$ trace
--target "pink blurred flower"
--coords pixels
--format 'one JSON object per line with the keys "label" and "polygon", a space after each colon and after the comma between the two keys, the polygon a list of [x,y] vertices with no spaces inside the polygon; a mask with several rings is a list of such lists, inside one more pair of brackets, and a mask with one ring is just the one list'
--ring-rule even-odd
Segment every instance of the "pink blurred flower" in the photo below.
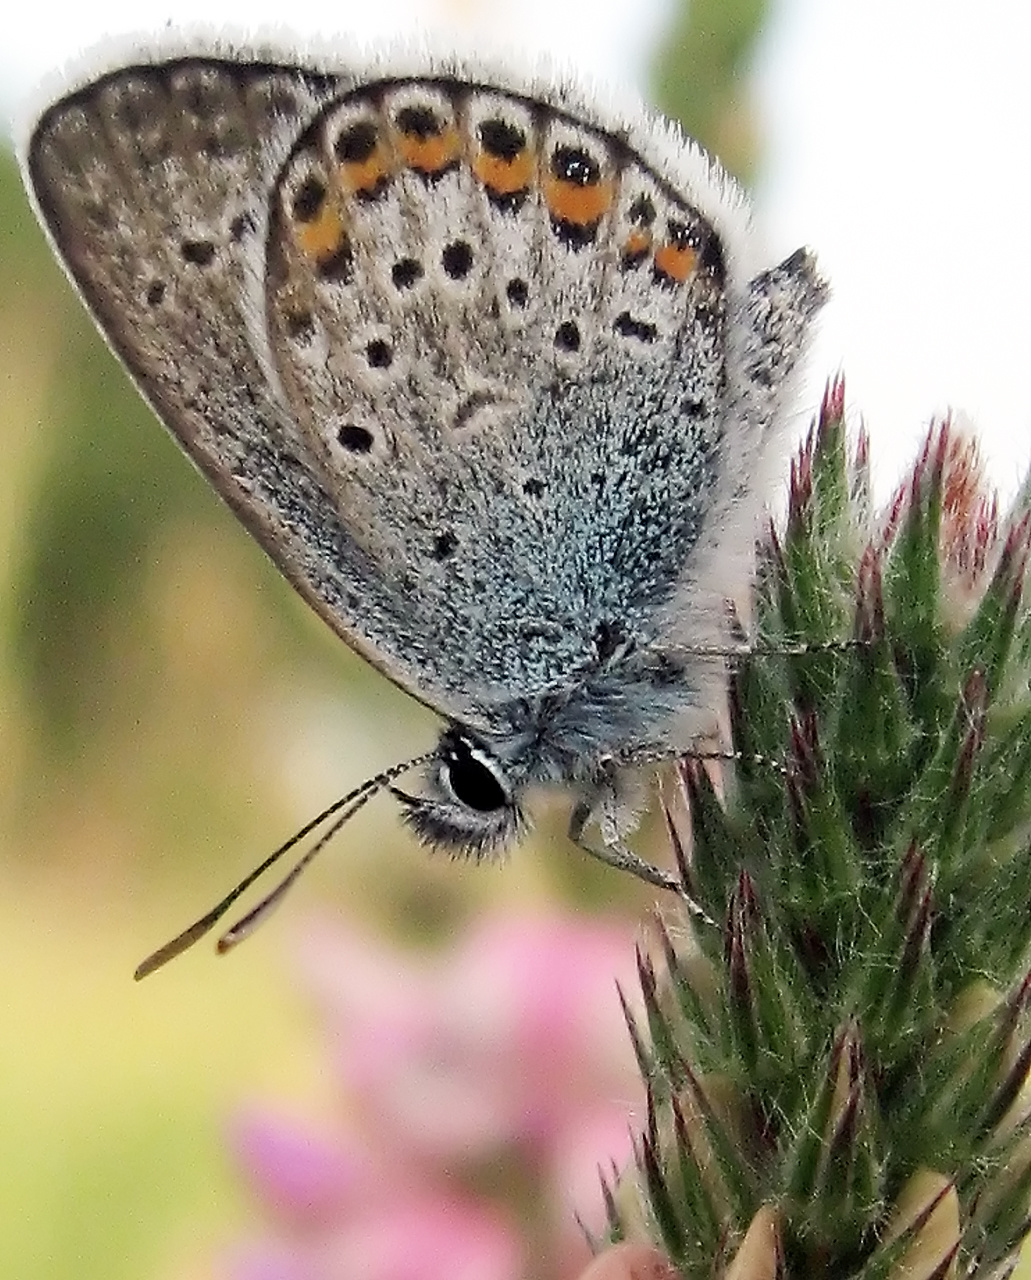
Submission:
{"label": "pink blurred flower", "polygon": [[597,1172],[629,1157],[629,1124],[642,1092],[615,989],[617,979],[632,990],[633,947],[629,927],[550,918],[505,916],[487,920],[442,957],[412,959],[329,922],[317,922],[305,938],[302,954],[304,977],[321,1005],[340,1088],[354,1123],[324,1133],[259,1109],[238,1117],[233,1134],[234,1148],[259,1197],[276,1221],[278,1237],[238,1256],[231,1266],[234,1280],[431,1280],[438,1274],[480,1280],[573,1276],[589,1256],[574,1215],[596,1228],[604,1221]]}
{"label": "pink blurred flower", "polygon": [[518,1241],[502,1221],[494,1219],[481,1205],[427,1195],[423,1199],[399,1197],[352,1217],[337,1230],[295,1239],[289,1243],[280,1239],[239,1249],[230,1264],[234,1280],[518,1280],[520,1269]]}

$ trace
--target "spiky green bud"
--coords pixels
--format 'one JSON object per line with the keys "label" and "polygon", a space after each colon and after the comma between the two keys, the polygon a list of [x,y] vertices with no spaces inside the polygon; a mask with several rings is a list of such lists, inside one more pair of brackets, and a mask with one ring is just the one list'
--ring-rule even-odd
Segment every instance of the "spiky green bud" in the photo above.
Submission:
{"label": "spiky green bud", "polygon": [[932,429],[910,474],[879,519],[871,511],[866,437],[849,457],[844,428],[844,388],[834,382],[794,464],[785,529],[770,529],[760,553],[754,608],[755,649],[729,675],[728,702],[737,764],[719,791],[699,760],[679,765],[680,803],[667,810],[667,825],[686,891],[720,928],[690,918],[656,929],[657,960],[642,954],[643,1021],[629,1019],[649,1098],[647,1124],[637,1143],[635,1176],[607,1194],[613,1236],[645,1230],[686,1277],[989,1277],[1007,1271],[1031,1222],[1031,1117],[1022,1096],[1031,1066],[1031,616],[1022,599],[1031,543],[1031,494],[1024,492],[1004,520],[982,485],[975,445],[947,421]]}

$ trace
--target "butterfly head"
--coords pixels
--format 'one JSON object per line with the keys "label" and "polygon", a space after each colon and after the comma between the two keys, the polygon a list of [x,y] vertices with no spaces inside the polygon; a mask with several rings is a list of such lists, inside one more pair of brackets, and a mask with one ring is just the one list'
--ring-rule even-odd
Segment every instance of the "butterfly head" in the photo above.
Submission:
{"label": "butterfly head", "polygon": [[442,733],[436,752],[427,766],[424,794],[413,795],[392,787],[392,792],[402,805],[404,820],[424,844],[481,861],[500,854],[512,844],[527,827],[527,820],[517,800],[517,789],[503,761],[469,730],[454,724]]}

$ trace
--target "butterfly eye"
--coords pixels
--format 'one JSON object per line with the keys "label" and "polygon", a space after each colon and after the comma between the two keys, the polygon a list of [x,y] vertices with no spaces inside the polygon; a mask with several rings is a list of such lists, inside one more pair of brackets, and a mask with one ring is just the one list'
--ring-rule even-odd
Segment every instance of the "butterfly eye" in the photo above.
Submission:
{"label": "butterfly eye", "polygon": [[489,757],[466,738],[452,734],[445,747],[442,765],[442,778],[455,799],[472,810],[489,814],[510,804],[510,795]]}
{"label": "butterfly eye", "polygon": [[402,805],[404,821],[426,845],[459,856],[467,856],[479,861],[500,856],[526,829],[525,819],[516,800],[513,787],[500,760],[484,745],[458,726],[452,725],[442,735],[425,781],[427,791],[422,795],[411,795],[392,787],[392,792]]}

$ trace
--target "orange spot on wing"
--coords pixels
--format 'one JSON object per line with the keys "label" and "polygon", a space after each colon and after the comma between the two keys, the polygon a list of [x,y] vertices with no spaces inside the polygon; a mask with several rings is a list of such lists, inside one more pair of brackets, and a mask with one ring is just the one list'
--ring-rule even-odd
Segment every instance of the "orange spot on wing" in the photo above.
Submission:
{"label": "orange spot on wing", "polygon": [[497,195],[509,195],[529,189],[534,177],[534,157],[527,147],[509,160],[482,150],[476,157],[473,163],[473,169],[477,177],[489,190]]}
{"label": "orange spot on wing", "polygon": [[697,250],[689,246],[679,247],[671,242],[661,246],[656,252],[654,258],[655,269],[678,283],[686,281],[695,269],[698,258]]}
{"label": "orange spot on wing", "polygon": [[325,259],[336,253],[346,239],[345,227],[341,215],[328,201],[313,221],[305,223],[295,222],[294,227],[295,240],[302,253],[308,257],[317,261]]}
{"label": "orange spot on wing", "polygon": [[390,166],[388,154],[382,144],[378,144],[367,158],[361,161],[345,161],[340,164],[340,172],[346,189],[354,193],[370,194],[376,191],[382,182],[390,176]]}
{"label": "orange spot on wing", "polygon": [[400,134],[397,141],[398,149],[404,162],[411,168],[425,174],[436,174],[447,168],[458,158],[460,151],[459,135],[452,129],[434,136],[420,137],[413,134]]}
{"label": "orange spot on wing", "polygon": [[581,227],[589,227],[597,223],[611,206],[613,193],[611,182],[601,181],[586,185],[571,182],[548,175],[544,182],[544,196],[549,210],[554,218]]}
{"label": "orange spot on wing", "polygon": [[623,252],[626,257],[637,259],[649,252],[652,244],[652,238],[649,232],[634,230],[628,236],[624,244]]}

